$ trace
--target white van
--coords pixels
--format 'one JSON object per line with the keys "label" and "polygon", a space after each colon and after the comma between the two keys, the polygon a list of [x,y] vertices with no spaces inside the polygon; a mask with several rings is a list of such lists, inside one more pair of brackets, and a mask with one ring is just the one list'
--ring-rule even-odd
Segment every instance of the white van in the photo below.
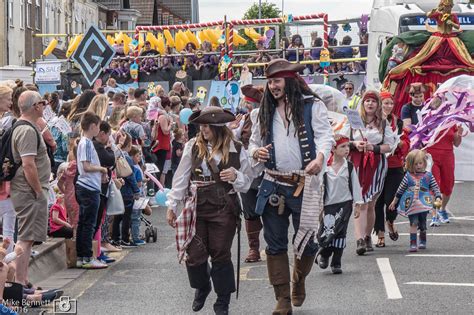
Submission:
{"label": "white van", "polygon": [[[426,17],[426,13],[437,7],[440,0],[374,0],[369,23],[369,36],[367,70],[367,84],[369,88],[379,89],[381,85],[378,74],[380,56],[387,43],[392,37],[408,31],[421,30],[425,30],[425,24],[426,20],[431,25],[437,24]],[[452,12],[457,13],[462,30],[474,30],[474,5],[469,4],[469,0],[454,0],[455,5]]]}

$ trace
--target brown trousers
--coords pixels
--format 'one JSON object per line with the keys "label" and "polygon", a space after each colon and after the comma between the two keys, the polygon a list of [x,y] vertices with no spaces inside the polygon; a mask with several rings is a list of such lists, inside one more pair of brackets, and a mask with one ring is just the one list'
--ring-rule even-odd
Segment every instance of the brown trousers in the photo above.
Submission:
{"label": "brown trousers", "polygon": [[231,261],[231,249],[233,240],[236,230],[237,218],[229,206],[226,210],[225,205],[217,206],[206,202],[197,206],[196,233],[187,250],[188,258],[186,264],[189,266],[197,266],[207,262],[210,255],[212,263],[218,262],[221,263]]}

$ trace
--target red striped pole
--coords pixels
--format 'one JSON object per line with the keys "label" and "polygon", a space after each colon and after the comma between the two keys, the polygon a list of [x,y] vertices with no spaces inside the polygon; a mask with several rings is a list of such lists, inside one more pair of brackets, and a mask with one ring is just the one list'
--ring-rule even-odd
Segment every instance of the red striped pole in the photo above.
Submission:
{"label": "red striped pole", "polygon": [[[323,20],[324,25],[323,23],[324,38],[323,47],[326,49],[328,49],[329,45],[329,37],[328,31],[329,27],[328,22],[328,15],[324,13]],[[324,84],[328,84],[329,80],[329,72],[326,66],[323,70],[324,78]]]}
{"label": "red striped pole", "polygon": [[216,26],[222,25],[223,21],[217,21],[213,22],[208,22],[189,24],[169,25],[147,26],[136,26],[136,32],[143,31],[152,31],[173,30],[178,30],[189,29],[200,28]]}
{"label": "red striped pole", "polygon": [[228,55],[230,59],[230,62],[228,67],[227,76],[227,80],[230,81],[233,79],[233,69],[232,65],[233,55],[233,39],[234,33],[233,35],[234,29],[233,31],[233,26],[230,22],[228,25],[229,30],[228,47]]}

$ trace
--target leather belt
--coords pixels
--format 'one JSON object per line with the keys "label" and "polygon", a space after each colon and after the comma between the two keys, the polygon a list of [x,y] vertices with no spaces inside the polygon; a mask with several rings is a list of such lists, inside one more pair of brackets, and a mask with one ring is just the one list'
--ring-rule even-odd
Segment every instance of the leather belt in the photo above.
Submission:
{"label": "leather belt", "polygon": [[288,184],[294,186],[296,186],[296,189],[293,195],[294,197],[298,197],[301,193],[303,190],[305,181],[305,177],[297,174],[287,175],[275,175],[268,172],[266,173],[277,181]]}

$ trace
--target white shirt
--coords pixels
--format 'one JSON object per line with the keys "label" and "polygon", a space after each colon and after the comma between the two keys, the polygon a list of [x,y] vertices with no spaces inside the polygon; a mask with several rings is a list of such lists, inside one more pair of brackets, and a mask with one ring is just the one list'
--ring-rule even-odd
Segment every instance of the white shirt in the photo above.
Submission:
{"label": "white shirt", "polygon": [[325,205],[330,205],[344,202],[352,199],[354,203],[363,203],[362,192],[357,173],[354,167],[353,171],[352,169],[351,178],[353,194],[351,195],[348,184],[349,177],[348,164],[347,160],[344,160],[344,162],[340,169],[338,173],[336,173],[333,167],[329,166],[326,173],[327,178],[326,195]]}
{"label": "white shirt", "polygon": [[[380,131],[376,128],[367,128],[362,131],[363,136],[367,139],[367,142],[374,145],[379,144],[382,140],[383,136],[383,144],[389,144],[391,152],[396,145],[398,136],[392,129],[390,123],[386,122],[385,135]],[[350,124],[347,122],[343,127],[340,132],[340,134],[350,137]],[[361,134],[358,130],[353,130],[352,136],[354,141],[363,141]]]}
{"label": "white shirt", "polygon": [[[288,172],[302,169],[302,160],[298,137],[295,133],[295,127],[292,120],[289,125],[289,133],[285,126],[282,118],[276,110],[273,119],[273,133],[276,169],[281,172]],[[311,126],[314,133],[314,141],[316,149],[316,157],[319,152],[323,154],[326,161],[334,144],[334,140],[332,130],[328,118],[327,108],[323,102],[316,100],[312,107],[312,121]],[[252,158],[254,151],[263,146],[265,142],[261,135],[260,124],[258,118],[259,109],[256,109],[251,112],[251,119],[253,123],[252,128],[252,133],[249,145],[249,154]],[[262,171],[264,166],[262,162],[257,166]],[[323,166],[327,164],[324,161]]]}
{"label": "white shirt", "polygon": [[[192,158],[192,149],[196,139],[194,138],[186,143],[180,163],[173,177],[172,190],[168,193],[167,200],[167,204],[177,215],[177,203],[184,200],[187,195],[188,188],[191,176]],[[254,176],[251,169],[247,152],[246,150],[242,148],[240,154],[240,163],[241,165],[239,170],[235,170],[237,174],[237,177],[235,181],[231,183],[235,192],[245,192],[249,189]],[[205,161],[203,161],[201,165],[203,172],[203,176],[211,176],[211,173]],[[213,157],[216,164],[220,163],[222,156],[218,154]],[[233,142],[231,142],[229,152],[236,153],[237,151]]]}
{"label": "white shirt", "polygon": [[77,165],[79,174],[77,184],[89,190],[96,191],[101,191],[101,172],[86,172],[83,166],[83,162],[87,161],[92,165],[101,166],[100,161],[97,153],[94,147],[92,140],[82,136],[78,145],[77,150],[77,158],[78,162]]}

